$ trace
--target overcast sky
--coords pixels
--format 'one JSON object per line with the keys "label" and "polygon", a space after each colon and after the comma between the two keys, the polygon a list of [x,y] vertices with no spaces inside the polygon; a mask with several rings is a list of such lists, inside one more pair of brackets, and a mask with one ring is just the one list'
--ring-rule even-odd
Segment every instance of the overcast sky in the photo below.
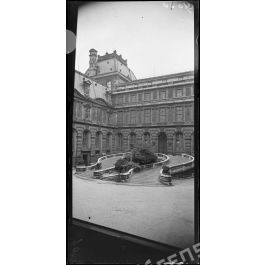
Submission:
{"label": "overcast sky", "polygon": [[194,15],[192,7],[186,3],[174,2],[160,2],[103,2],[91,3],[84,5],[80,8],[78,13],[76,59],[76,69],[84,73],[89,66],[89,49],[94,48],[97,50],[99,55],[103,55],[107,52],[110,53],[115,50],[125,59],[127,59],[129,68],[133,71],[137,79],[186,71],[194,69]]}

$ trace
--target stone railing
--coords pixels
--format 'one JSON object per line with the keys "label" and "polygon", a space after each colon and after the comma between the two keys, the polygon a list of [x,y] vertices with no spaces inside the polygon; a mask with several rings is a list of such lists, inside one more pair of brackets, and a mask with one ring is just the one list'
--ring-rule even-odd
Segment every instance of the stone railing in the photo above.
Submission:
{"label": "stone railing", "polygon": [[174,175],[178,173],[184,172],[194,167],[194,157],[186,154],[181,154],[181,156],[188,159],[188,161],[176,165],[168,166],[167,165],[168,169],[166,173],[163,167],[160,171],[159,181],[164,184],[169,185],[171,185],[172,175]]}
{"label": "stone railing", "polygon": [[[138,166],[142,169],[141,170],[145,169],[152,168],[166,164],[169,160],[170,159],[167,155],[159,153],[156,153],[157,156],[160,161],[159,161],[155,163],[144,165]],[[94,171],[93,176],[96,178],[101,178],[101,176],[105,173],[111,173],[113,172],[115,167],[114,166],[108,168]],[[127,154],[132,154],[129,152],[125,153],[121,153],[110,155],[104,156],[100,158],[99,158],[97,163],[101,163],[104,159],[112,157],[119,156],[123,157]],[[118,174],[122,176],[123,174],[127,176],[128,174],[130,175],[134,172],[130,170],[127,172],[124,173]]]}
{"label": "stone railing", "polygon": [[[127,153],[119,153],[117,154],[113,154],[100,157],[98,159],[96,163],[92,164],[89,166],[76,166],[76,172],[83,172],[89,170],[97,169],[101,169],[102,165],[101,161],[102,162],[105,159],[117,156],[121,156],[122,158],[125,154],[129,154]],[[112,168],[107,168],[109,169],[113,168],[111,167]]]}
{"label": "stone railing", "polygon": [[134,168],[133,168],[131,169],[127,172],[123,173],[120,173],[113,171],[109,175],[105,176],[104,175],[98,178],[101,180],[113,180],[118,181],[116,180],[125,181],[130,178],[130,177],[134,171]]}
{"label": "stone railing", "polygon": [[188,160],[189,161],[185,162],[175,165],[169,166],[169,173],[170,175],[174,175],[174,174],[186,171],[194,167],[194,157],[186,154],[181,154],[181,156],[188,159]]}
{"label": "stone railing", "polygon": [[[99,168],[101,168],[102,165],[102,161],[108,158],[117,157],[121,157],[121,158],[125,156],[127,154],[131,154],[128,152],[126,153],[121,153],[109,155],[104,156],[100,157],[95,165]],[[97,178],[101,176],[105,173],[109,173],[113,172],[113,171],[115,167],[114,166],[104,169],[97,170],[93,172],[93,176]]]}

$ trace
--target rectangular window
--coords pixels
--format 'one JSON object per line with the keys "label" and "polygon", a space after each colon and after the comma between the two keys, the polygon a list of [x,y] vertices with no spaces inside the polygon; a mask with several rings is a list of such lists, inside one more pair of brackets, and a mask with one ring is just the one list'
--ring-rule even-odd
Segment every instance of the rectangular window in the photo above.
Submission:
{"label": "rectangular window", "polygon": [[173,95],[173,88],[169,88],[168,91],[168,98],[171,99],[172,99]]}
{"label": "rectangular window", "polygon": [[131,111],[131,124],[135,124],[136,122],[136,111]]}
{"label": "rectangular window", "polygon": [[162,100],[166,99],[166,91],[160,91],[160,99]]}
{"label": "rectangular window", "polygon": [[169,107],[171,108],[168,108],[168,122],[171,123],[173,122],[173,115],[174,111],[173,107]]}
{"label": "rectangular window", "polygon": [[192,87],[188,86],[186,88],[186,96],[191,96],[191,88]]}
{"label": "rectangular window", "polygon": [[131,95],[131,103],[135,103],[136,101],[136,95]]}
{"label": "rectangular window", "polygon": [[153,99],[156,100],[157,98],[157,90],[153,91]]}
{"label": "rectangular window", "polygon": [[151,110],[150,109],[146,109],[145,111],[144,109],[144,123],[150,123],[151,121]]}
{"label": "rectangular window", "polygon": [[97,109],[93,107],[92,110],[92,120],[95,121],[96,121],[97,115]]}
{"label": "rectangular window", "polygon": [[157,116],[157,111],[154,107],[152,110],[152,122],[154,125],[157,121],[156,122],[157,119],[156,114]]}
{"label": "rectangular window", "polygon": [[106,111],[105,110],[101,111],[103,112],[103,122],[105,125],[106,121]]}
{"label": "rectangular window", "polygon": [[82,118],[82,104],[80,103],[78,103],[78,109],[77,116],[80,118]]}
{"label": "rectangular window", "polygon": [[123,96],[121,94],[118,98],[118,104],[123,104]]}
{"label": "rectangular window", "polygon": [[117,122],[118,124],[122,124],[123,114],[122,116],[123,113],[122,112],[118,112],[117,117]]}
{"label": "rectangular window", "polygon": [[159,121],[162,122],[166,122],[166,109],[165,108],[161,108],[159,112]]}
{"label": "rectangular window", "polygon": [[144,93],[144,100],[146,101],[150,101],[151,97],[151,94],[149,93]]}
{"label": "rectangular window", "polygon": [[141,124],[142,122],[142,117],[143,113],[142,115],[142,110],[137,110],[136,115],[137,119],[136,120],[137,124]]}
{"label": "rectangular window", "polygon": [[185,121],[187,122],[191,122],[191,106],[186,106],[185,111]]}
{"label": "rectangular window", "polygon": [[175,91],[175,97],[182,97],[183,95],[183,89],[181,88],[176,88]]}
{"label": "rectangular window", "polygon": [[130,113],[128,110],[126,113],[126,119],[125,123],[128,124],[130,123]]}
{"label": "rectangular window", "polygon": [[176,108],[175,117],[175,121],[178,122],[182,122],[183,120],[183,106],[177,106]]}
{"label": "rectangular window", "polygon": [[138,96],[138,101],[142,101],[142,93],[139,93]]}
{"label": "rectangular window", "polygon": [[103,121],[104,116],[103,118],[103,116],[104,114],[102,109],[100,109],[99,118],[99,120],[102,124]]}
{"label": "rectangular window", "polygon": [[128,94],[125,94],[125,103],[128,103],[129,102],[129,98]]}
{"label": "rectangular window", "polygon": [[98,123],[100,120],[100,109],[97,108],[97,114],[96,112],[97,118],[96,117]]}

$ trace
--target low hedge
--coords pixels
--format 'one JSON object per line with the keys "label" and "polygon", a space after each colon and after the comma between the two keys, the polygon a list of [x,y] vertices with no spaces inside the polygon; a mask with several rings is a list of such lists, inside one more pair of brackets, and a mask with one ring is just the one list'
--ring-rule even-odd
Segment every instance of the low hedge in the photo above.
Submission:
{"label": "low hedge", "polygon": [[156,154],[149,150],[145,148],[141,148],[143,149],[134,149],[132,153],[132,161],[141,165],[151,164],[157,162],[157,158]]}
{"label": "low hedge", "polygon": [[131,161],[129,157],[126,156],[126,157],[118,159],[115,164],[114,166],[116,171],[120,173],[124,173],[128,171],[132,168],[137,167],[137,165],[133,162]]}

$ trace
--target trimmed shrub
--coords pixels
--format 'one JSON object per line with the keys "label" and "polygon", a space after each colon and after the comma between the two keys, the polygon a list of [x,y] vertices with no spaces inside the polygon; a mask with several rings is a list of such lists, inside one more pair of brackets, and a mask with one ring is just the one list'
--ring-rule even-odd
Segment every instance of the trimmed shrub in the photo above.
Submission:
{"label": "trimmed shrub", "polygon": [[95,170],[100,170],[102,168],[102,164],[101,163],[97,163],[95,166]]}
{"label": "trimmed shrub", "polygon": [[134,149],[132,153],[132,161],[141,165],[149,164],[154,163],[157,161],[157,156],[151,151],[147,149],[143,148],[141,149]]}
{"label": "trimmed shrub", "polygon": [[141,167],[138,165],[137,164],[134,168],[134,172],[137,173],[141,171]]}
{"label": "trimmed shrub", "polygon": [[126,156],[128,157],[121,158],[117,160],[114,166],[115,166],[115,170],[120,173],[124,173],[128,171],[132,168],[133,168],[137,165],[130,160],[130,157]]}
{"label": "trimmed shrub", "polygon": [[170,169],[167,165],[163,165],[162,169],[164,170],[162,172],[165,174],[169,174],[169,169]]}

